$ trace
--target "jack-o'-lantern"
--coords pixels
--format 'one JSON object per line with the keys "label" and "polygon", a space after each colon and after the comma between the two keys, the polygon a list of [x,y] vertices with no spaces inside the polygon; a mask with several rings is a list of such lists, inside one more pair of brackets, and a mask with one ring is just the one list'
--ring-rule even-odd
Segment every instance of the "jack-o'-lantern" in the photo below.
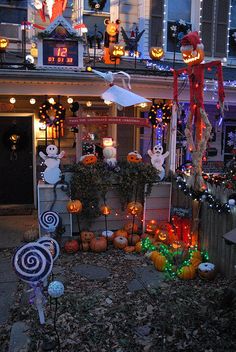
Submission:
{"label": "jack-o'-lantern", "polygon": [[152,60],[159,60],[164,56],[164,52],[163,48],[159,47],[151,47],[149,51],[149,55]]}
{"label": "jack-o'-lantern", "polygon": [[100,208],[101,214],[105,216],[109,215],[110,213],[111,215],[111,210],[109,206],[105,205],[102,205]]}
{"label": "jack-o'-lantern", "polygon": [[155,220],[151,220],[147,223],[146,228],[146,232],[149,234],[155,234],[155,233],[157,229],[157,221]]}
{"label": "jack-o'-lantern", "polygon": [[142,162],[142,156],[136,151],[132,152],[130,152],[127,156],[127,161],[131,163],[138,163]]}
{"label": "jack-o'-lantern", "polygon": [[89,231],[82,231],[81,234],[81,238],[82,242],[90,243],[90,242],[94,237],[95,239],[95,236],[93,232]]}
{"label": "jack-o'-lantern", "polygon": [[67,206],[67,211],[70,213],[80,213],[82,209],[82,203],[78,200],[70,200],[70,202],[69,200],[67,204],[66,208]]}
{"label": "jack-o'-lantern", "polygon": [[128,222],[130,223],[125,224],[124,228],[125,232],[126,230],[130,235],[132,232],[135,233],[138,231],[138,225],[134,223],[134,225],[132,222]]}
{"label": "jack-o'-lantern", "polygon": [[111,57],[116,57],[118,58],[125,55],[125,51],[124,47],[125,46],[119,45],[113,44],[115,45],[111,45],[110,48],[110,53]]}
{"label": "jack-o'-lantern", "polygon": [[174,250],[176,250],[182,248],[182,244],[183,246],[182,242],[177,240],[178,241],[173,241],[173,243],[171,245]]}
{"label": "jack-o'-lantern", "polygon": [[133,202],[128,203],[127,208],[127,212],[132,215],[140,215],[142,213],[143,209],[142,203],[138,202],[133,201]]}
{"label": "jack-o'-lantern", "polygon": [[204,60],[204,47],[198,34],[198,32],[191,32],[186,35],[185,35],[181,41],[181,47],[180,49],[182,54],[183,60],[188,66],[191,66],[199,64]]}
{"label": "jack-o'-lantern", "polygon": [[168,242],[168,233],[166,231],[162,230],[160,230],[156,236],[156,239],[162,242]]}
{"label": "jack-o'-lantern", "polygon": [[89,155],[85,155],[80,158],[80,161],[85,165],[92,165],[96,163],[97,161],[97,157],[93,154],[87,154]]}
{"label": "jack-o'-lantern", "polygon": [[9,40],[6,38],[0,38],[0,51],[5,51],[9,44]]}

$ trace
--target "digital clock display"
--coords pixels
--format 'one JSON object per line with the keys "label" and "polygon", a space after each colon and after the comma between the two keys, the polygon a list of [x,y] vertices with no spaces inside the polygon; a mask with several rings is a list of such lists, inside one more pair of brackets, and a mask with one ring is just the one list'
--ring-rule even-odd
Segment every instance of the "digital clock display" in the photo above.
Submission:
{"label": "digital clock display", "polygon": [[64,41],[48,40],[44,40],[43,43],[43,65],[58,66],[78,66],[78,42],[76,41]]}

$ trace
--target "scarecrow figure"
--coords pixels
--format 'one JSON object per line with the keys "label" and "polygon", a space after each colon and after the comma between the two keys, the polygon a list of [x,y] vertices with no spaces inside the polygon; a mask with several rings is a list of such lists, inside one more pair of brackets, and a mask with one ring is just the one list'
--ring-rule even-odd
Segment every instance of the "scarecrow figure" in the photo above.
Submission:
{"label": "scarecrow figure", "polygon": [[[204,47],[198,34],[198,32],[190,32],[182,38],[180,51],[181,49],[183,60],[188,66],[174,71],[174,101],[178,103],[178,76],[183,73],[187,73],[189,78],[190,92],[190,112],[185,132],[189,148],[192,155],[192,160],[193,166],[191,170],[191,175],[188,181],[188,185],[192,187],[196,191],[201,191],[207,188],[202,177],[202,159],[206,150],[207,143],[209,139],[212,128],[207,116],[204,106],[203,87],[204,89],[204,71],[206,67],[210,71],[212,67],[216,67],[218,86],[219,103],[223,111],[224,93],[222,69],[221,61],[214,61],[207,63],[201,63],[204,59]],[[193,125],[195,129],[195,134],[193,130]]]}

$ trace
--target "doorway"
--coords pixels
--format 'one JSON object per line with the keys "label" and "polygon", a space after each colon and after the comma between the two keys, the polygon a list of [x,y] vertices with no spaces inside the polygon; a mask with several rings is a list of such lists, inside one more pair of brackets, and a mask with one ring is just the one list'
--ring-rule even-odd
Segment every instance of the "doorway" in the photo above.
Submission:
{"label": "doorway", "polygon": [[0,205],[15,204],[33,205],[34,201],[33,165],[33,149],[32,116],[2,116],[0,118]]}

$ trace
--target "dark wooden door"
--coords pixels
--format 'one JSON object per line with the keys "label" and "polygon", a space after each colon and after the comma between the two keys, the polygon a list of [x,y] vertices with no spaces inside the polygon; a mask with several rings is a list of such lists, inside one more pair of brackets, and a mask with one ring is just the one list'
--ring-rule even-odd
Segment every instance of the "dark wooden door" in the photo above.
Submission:
{"label": "dark wooden door", "polygon": [[33,159],[32,136],[32,117],[8,117],[0,116],[0,204],[33,204]]}

